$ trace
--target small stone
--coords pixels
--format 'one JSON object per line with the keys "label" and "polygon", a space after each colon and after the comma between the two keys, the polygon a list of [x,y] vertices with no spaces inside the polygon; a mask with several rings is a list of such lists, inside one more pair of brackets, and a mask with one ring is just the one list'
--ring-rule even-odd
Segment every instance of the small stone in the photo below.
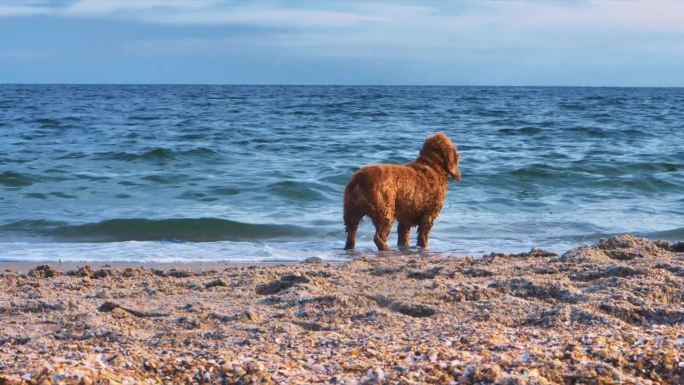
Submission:
{"label": "small stone", "polygon": [[654,241],[654,243],[656,246],[664,250],[670,250],[670,242],[666,240],[658,240]]}
{"label": "small stone", "polygon": [[307,364],[306,367],[311,370],[315,372],[320,372],[318,373],[326,372],[326,368],[323,365],[319,364]]}
{"label": "small stone", "polygon": [[97,309],[101,312],[110,312],[117,308],[120,308],[120,305],[110,301],[106,301]]}
{"label": "small stone", "polygon": [[241,317],[242,319],[247,320],[254,322],[258,322],[260,319],[257,313],[252,309],[249,309],[245,310]]}
{"label": "small stone", "polygon": [[256,361],[254,362],[250,362],[248,366],[248,369],[250,373],[260,373],[265,371],[265,365],[260,362]]}
{"label": "small stone", "polygon": [[195,275],[193,272],[187,269],[177,269],[173,268],[163,273],[163,275],[167,277],[182,278],[186,278]]}
{"label": "small stone", "polygon": [[176,321],[177,324],[184,329],[191,330],[200,328],[201,326],[200,322],[194,319],[186,317],[179,317]]}
{"label": "small stone", "polygon": [[99,269],[93,273],[92,278],[98,279],[105,278],[109,276],[113,275],[113,273],[111,269]]}
{"label": "small stone", "polygon": [[35,268],[30,270],[28,273],[29,276],[37,278],[50,278],[55,277],[60,274],[54,269],[48,265],[40,265]]}
{"label": "small stone", "polygon": [[211,281],[206,284],[205,285],[205,289],[209,289],[210,288],[219,286],[224,287],[228,286],[226,282],[220,278],[216,278],[216,279]]}
{"label": "small stone", "polygon": [[75,271],[71,271],[67,273],[69,275],[79,277],[86,277],[91,278],[94,276],[94,272],[89,265],[85,265],[85,266],[80,267]]}
{"label": "small stone", "polygon": [[376,368],[374,372],[375,376],[375,382],[379,384],[384,382],[385,376],[384,372],[382,368],[378,367],[379,368]]}
{"label": "small stone", "polygon": [[285,275],[279,279],[268,283],[260,285],[256,287],[256,293],[262,295],[268,295],[275,294],[290,288],[298,284],[303,284],[308,283],[311,281],[304,276],[300,275]]}

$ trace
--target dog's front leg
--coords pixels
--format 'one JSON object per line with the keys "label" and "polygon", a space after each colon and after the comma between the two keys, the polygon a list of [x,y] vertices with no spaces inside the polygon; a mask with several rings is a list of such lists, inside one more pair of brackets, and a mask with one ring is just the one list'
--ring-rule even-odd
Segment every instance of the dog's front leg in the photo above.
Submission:
{"label": "dog's front leg", "polygon": [[376,232],[374,238],[374,242],[378,248],[379,251],[388,251],[387,240],[392,228],[392,221],[386,218],[382,218],[382,219],[374,221]]}
{"label": "dog's front leg", "polygon": [[399,223],[397,228],[398,240],[397,244],[399,248],[409,248],[410,240],[410,233],[411,227],[408,225],[404,225],[406,224]]}
{"label": "dog's front leg", "polygon": [[433,223],[432,221],[426,221],[420,223],[418,227],[418,235],[417,246],[420,248],[427,248],[428,246],[429,236]]}

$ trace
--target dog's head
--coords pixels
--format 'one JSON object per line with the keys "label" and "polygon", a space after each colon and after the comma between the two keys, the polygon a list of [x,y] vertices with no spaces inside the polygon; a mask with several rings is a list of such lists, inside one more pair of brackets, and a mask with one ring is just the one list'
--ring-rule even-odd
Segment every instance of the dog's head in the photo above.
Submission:
{"label": "dog's head", "polygon": [[457,181],[461,181],[461,175],[458,167],[460,160],[460,156],[455,145],[452,142],[447,135],[442,132],[439,132],[435,135],[427,138],[420,152],[420,157],[432,160],[442,166],[448,175],[449,175]]}

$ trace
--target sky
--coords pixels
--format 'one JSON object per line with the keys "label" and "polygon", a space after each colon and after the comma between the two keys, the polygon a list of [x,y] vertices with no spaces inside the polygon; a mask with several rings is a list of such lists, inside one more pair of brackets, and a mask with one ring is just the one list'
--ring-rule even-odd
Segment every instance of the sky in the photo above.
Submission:
{"label": "sky", "polygon": [[491,1],[285,0],[281,1],[155,0],[0,0],[0,83],[92,83],[305,84],[618,86],[684,86],[684,1]]}

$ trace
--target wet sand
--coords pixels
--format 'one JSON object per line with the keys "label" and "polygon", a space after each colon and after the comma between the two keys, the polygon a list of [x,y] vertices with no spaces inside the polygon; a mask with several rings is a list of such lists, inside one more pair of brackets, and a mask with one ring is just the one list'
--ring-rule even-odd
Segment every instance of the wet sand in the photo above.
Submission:
{"label": "wet sand", "polygon": [[177,263],[173,262],[165,263],[151,263],[113,262],[102,263],[94,262],[65,262],[61,263],[49,262],[0,262],[0,271],[10,270],[21,273],[27,273],[31,270],[39,266],[48,266],[56,271],[64,273],[75,270],[86,265],[95,270],[104,269],[122,270],[128,268],[142,268],[164,270],[176,269],[191,270],[195,272],[202,272],[212,270],[221,270],[233,267],[261,266],[265,267],[270,266],[296,264],[299,262],[260,262],[256,263],[244,262],[197,262]]}
{"label": "wet sand", "polygon": [[537,249],[518,255],[493,254],[480,259],[435,257],[361,257],[340,265],[317,262],[281,265],[136,265],[37,267],[29,264],[1,265],[0,284],[0,384],[188,383],[253,384],[367,383],[408,384],[488,383],[511,384],[684,384],[684,252],[676,245],[625,236],[606,240],[559,255]]}

